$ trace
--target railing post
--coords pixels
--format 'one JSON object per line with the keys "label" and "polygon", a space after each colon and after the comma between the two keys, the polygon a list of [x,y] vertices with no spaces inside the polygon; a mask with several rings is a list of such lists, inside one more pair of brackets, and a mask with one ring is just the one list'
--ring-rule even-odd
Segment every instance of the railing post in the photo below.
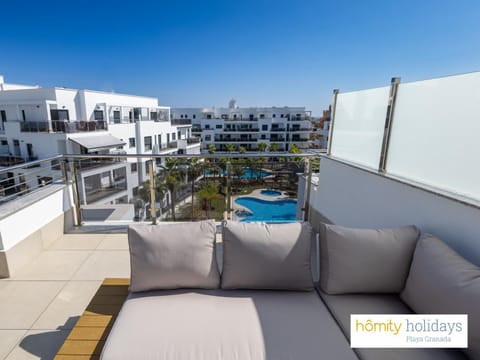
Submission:
{"label": "railing post", "polygon": [[388,152],[389,145],[394,113],[396,98],[400,81],[400,77],[394,77],[391,81],[390,93],[385,123],[381,153],[379,165],[379,172],[383,173],[386,171],[386,167]]}
{"label": "railing post", "polygon": [[330,124],[328,136],[327,151],[327,155],[331,155],[332,140],[334,124],[336,108],[338,93],[339,93],[339,89],[334,89],[333,92],[332,106],[331,110],[330,119]]}
{"label": "railing post", "polygon": [[226,188],[225,207],[226,211],[225,212],[224,219],[226,220],[230,220],[232,219],[231,212],[231,178],[230,180],[231,164],[230,159],[228,159],[226,163],[226,177],[227,175],[226,182]]}
{"label": "railing post", "polygon": [[77,171],[73,160],[71,163],[70,161],[70,170],[72,178],[72,187],[74,203],[76,218],[75,226],[80,226],[82,223],[82,214],[80,204],[80,198],[78,186]]}
{"label": "railing post", "polygon": [[150,182],[149,180],[150,190],[150,211],[153,225],[156,225],[157,219],[156,215],[155,200],[155,178],[153,162],[153,157],[152,159],[148,164],[149,168],[149,176]]}
{"label": "railing post", "polygon": [[304,170],[305,184],[303,203],[303,219],[304,221],[308,221],[309,217],[310,199],[311,185],[312,163],[310,158],[305,158]]}
{"label": "railing post", "polygon": [[63,158],[60,162],[60,167],[63,179],[65,184],[68,184],[68,175],[67,168],[68,160],[64,159]]}

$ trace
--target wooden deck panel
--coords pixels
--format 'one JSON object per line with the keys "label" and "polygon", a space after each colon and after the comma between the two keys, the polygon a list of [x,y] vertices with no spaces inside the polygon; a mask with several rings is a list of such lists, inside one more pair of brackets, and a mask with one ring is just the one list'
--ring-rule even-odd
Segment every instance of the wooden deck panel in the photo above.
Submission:
{"label": "wooden deck panel", "polygon": [[106,278],[82,315],[79,319],[55,357],[55,360],[95,360],[99,359],[101,352],[113,324],[128,294],[129,279],[120,279]]}

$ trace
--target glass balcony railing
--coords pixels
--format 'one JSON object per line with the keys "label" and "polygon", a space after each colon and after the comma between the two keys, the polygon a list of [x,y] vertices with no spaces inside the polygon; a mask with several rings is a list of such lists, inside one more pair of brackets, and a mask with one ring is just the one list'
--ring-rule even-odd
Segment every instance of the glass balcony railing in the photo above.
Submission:
{"label": "glass balcony railing", "polygon": [[102,120],[86,121],[50,120],[44,121],[20,121],[20,130],[23,132],[46,132],[53,133],[57,132],[64,133],[89,132],[103,130],[107,130],[107,122]]}
{"label": "glass balcony railing", "polygon": [[245,154],[225,153],[198,155],[130,155],[126,154],[90,155],[67,155],[23,164],[0,170],[0,207],[28,194],[35,198],[35,193],[49,186],[67,185],[72,187],[77,225],[114,224],[126,224],[135,222],[182,221],[191,221],[203,219],[278,222],[289,222],[306,218],[305,192],[299,184],[299,176],[310,176],[313,163],[318,165],[319,157],[314,154],[266,153]]}

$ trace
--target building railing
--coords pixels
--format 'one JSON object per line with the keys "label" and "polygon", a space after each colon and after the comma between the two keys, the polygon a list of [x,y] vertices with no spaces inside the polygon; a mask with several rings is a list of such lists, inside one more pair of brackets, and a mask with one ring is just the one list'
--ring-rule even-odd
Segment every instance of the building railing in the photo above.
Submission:
{"label": "building railing", "polygon": [[189,137],[191,138],[187,138],[187,144],[196,144],[201,142],[201,138],[199,137]]}
{"label": "building railing", "polygon": [[79,120],[72,121],[64,120],[48,120],[44,121],[20,121],[20,130],[23,132],[36,132],[59,133],[68,133],[87,132],[91,132],[101,130],[107,130],[107,125],[106,121],[100,120],[87,121]]}
{"label": "building railing", "polygon": [[192,120],[190,119],[172,119],[171,122],[172,125],[190,125],[192,124]]}
{"label": "building railing", "polygon": [[[253,215],[247,206],[235,200],[251,193],[261,199],[283,201],[294,210],[286,217],[269,219],[273,221],[291,221],[308,218],[308,197],[298,186],[298,174],[303,173],[308,177],[311,173],[311,163],[318,160],[317,154],[263,153],[239,153],[241,146],[233,152],[197,155],[185,154],[126,154],[90,155],[78,154],[66,155],[0,169],[0,204],[7,206],[8,202],[26,195],[32,195],[49,186],[72,185],[74,204],[74,221],[78,225],[99,221],[98,216],[106,216],[106,222],[111,220],[117,224],[120,220],[128,222],[141,221],[179,220],[183,221],[207,218],[247,220]],[[117,206],[123,206],[122,211],[114,211]],[[138,176],[131,176],[129,171],[136,172]],[[112,163],[122,165],[118,167],[111,167]],[[83,174],[88,167],[93,171]],[[115,218],[119,213],[123,218]],[[266,215],[258,212],[256,216]],[[88,218],[94,214],[95,219]]]}

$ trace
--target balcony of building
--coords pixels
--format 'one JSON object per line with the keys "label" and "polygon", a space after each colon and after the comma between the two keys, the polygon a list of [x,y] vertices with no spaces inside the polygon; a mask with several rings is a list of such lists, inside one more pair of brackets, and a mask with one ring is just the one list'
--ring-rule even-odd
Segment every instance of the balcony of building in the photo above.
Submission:
{"label": "balcony of building", "polygon": [[180,119],[172,119],[171,122],[172,125],[179,126],[192,125],[192,120],[190,119],[186,119],[182,118]]}
{"label": "balcony of building", "polygon": [[[153,182],[144,183],[126,203],[108,204],[95,208],[92,216],[78,200],[79,182],[72,174],[79,159],[89,160],[89,155],[74,155],[14,166],[0,171],[0,178],[17,190],[16,197],[7,199],[0,207],[0,223],[2,264],[0,270],[10,278],[0,280],[0,356],[9,359],[35,358],[52,359],[68,336],[76,336],[80,333],[72,330],[107,277],[130,278],[130,258],[126,230],[128,225],[137,222],[167,224],[171,221],[185,221],[214,218],[219,221],[225,218],[243,220],[249,216],[263,216],[266,212],[252,210],[238,198],[252,197],[266,201],[296,202],[293,220],[307,220],[317,232],[323,222],[345,227],[369,229],[390,228],[413,224],[424,234],[433,233],[469,262],[473,274],[480,264],[480,245],[477,237],[480,232],[480,173],[475,165],[479,154],[477,135],[479,106],[477,96],[480,85],[480,73],[459,76],[390,86],[351,93],[338,93],[332,111],[332,122],[328,153],[286,154],[261,153],[240,155],[238,147],[235,152],[196,156],[167,156],[147,154],[127,155],[139,159],[165,158],[165,165],[152,176]],[[429,300],[428,304],[445,303],[443,299],[454,299],[469,286],[458,279],[444,296]],[[96,333],[89,333],[93,358],[99,356],[108,334],[99,329]],[[167,178],[176,178],[181,185],[175,188],[176,202],[160,187]],[[391,350],[401,358],[417,359],[418,350],[381,349],[387,359]],[[445,289],[438,271],[426,276],[435,291]],[[116,315],[100,301],[94,316],[108,316],[113,323]],[[446,358],[468,358],[457,349],[440,353]],[[448,313],[463,313],[461,301],[451,301],[452,307]],[[215,183],[211,200],[205,201],[206,183]],[[455,137],[450,133],[451,113],[457,113]],[[217,256],[221,256],[223,246],[221,234],[217,233]],[[352,254],[352,260],[371,261],[371,256]],[[303,340],[308,332],[303,327],[294,337]],[[344,338],[352,359],[361,358],[349,345]],[[319,348],[318,359],[330,359]],[[477,293],[471,292],[467,301],[476,301]],[[266,314],[271,314],[270,302],[265,302]],[[431,265],[439,261],[437,255],[429,258]],[[432,354],[431,349],[421,349],[422,354]],[[458,87],[463,89],[462,96],[456,96]],[[319,341],[333,330],[315,338]],[[348,280],[357,274],[349,270]],[[272,335],[265,328],[260,335]],[[345,256],[348,250],[345,246],[340,256]],[[383,300],[397,295],[381,295]],[[439,353],[435,352],[429,357],[436,359]],[[91,184],[103,186],[101,180]],[[362,293],[363,302],[369,297]]]}
{"label": "balcony of building", "polygon": [[47,120],[45,121],[19,121],[20,127],[21,132],[60,133],[68,133],[89,132],[102,131],[107,130],[107,121],[94,120],[90,121],[78,120],[73,121],[65,120]]}

